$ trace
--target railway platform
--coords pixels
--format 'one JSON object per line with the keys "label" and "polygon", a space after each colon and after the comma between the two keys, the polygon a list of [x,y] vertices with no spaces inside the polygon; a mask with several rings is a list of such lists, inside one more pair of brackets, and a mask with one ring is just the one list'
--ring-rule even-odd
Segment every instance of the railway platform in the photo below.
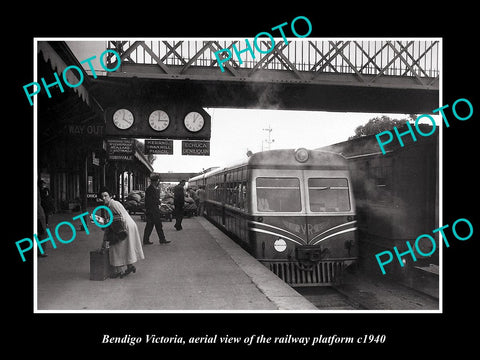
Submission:
{"label": "railway platform", "polygon": [[[226,235],[202,217],[184,218],[182,231],[175,231],[172,222],[164,222],[163,226],[166,237],[171,243],[159,244],[155,229],[150,238],[155,244],[143,246],[145,258],[135,264],[137,271],[124,278],[108,279],[101,281],[90,280],[90,251],[100,248],[103,237],[103,231],[93,224],[89,225],[90,235],[78,230],[76,239],[68,244],[57,243],[57,249],[47,248],[48,257],[37,258],[37,288],[36,297],[37,311],[68,312],[129,312],[156,311],[160,312],[235,311],[316,310],[314,305],[264,267]],[[54,228],[59,222],[71,219],[75,214],[53,214],[49,222],[49,228]],[[138,215],[132,215],[142,236],[145,224]]]}

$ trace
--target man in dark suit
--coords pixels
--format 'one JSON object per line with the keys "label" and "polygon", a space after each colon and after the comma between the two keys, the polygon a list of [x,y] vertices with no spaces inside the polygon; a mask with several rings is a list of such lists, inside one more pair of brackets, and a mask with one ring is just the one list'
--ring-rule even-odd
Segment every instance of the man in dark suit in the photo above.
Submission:
{"label": "man in dark suit", "polygon": [[174,188],[174,198],[175,214],[176,222],[174,226],[175,227],[177,231],[182,230],[182,222],[184,209],[185,197],[184,187],[186,182],[185,180],[181,180],[178,185],[177,184]]}
{"label": "man in dark suit", "polygon": [[145,192],[146,225],[144,230],[143,243],[144,245],[154,244],[149,239],[154,227],[155,226],[159,239],[160,244],[165,244],[171,242],[166,240],[163,230],[160,211],[159,207],[160,203],[160,193],[158,187],[160,180],[159,176],[155,174],[150,176],[151,182]]}

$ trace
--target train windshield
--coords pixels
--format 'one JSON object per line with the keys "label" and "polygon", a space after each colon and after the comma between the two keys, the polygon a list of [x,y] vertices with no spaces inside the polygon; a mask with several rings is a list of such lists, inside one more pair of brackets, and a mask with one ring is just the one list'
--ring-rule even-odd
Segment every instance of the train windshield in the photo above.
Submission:
{"label": "train windshield", "polygon": [[300,180],[297,178],[273,177],[260,177],[256,179],[257,203],[257,207],[258,211],[275,212],[300,212],[302,208],[300,192]]}
{"label": "train windshield", "polygon": [[351,209],[349,195],[348,180],[345,178],[309,178],[308,182],[310,205],[310,210],[313,212],[337,212],[348,211]]}

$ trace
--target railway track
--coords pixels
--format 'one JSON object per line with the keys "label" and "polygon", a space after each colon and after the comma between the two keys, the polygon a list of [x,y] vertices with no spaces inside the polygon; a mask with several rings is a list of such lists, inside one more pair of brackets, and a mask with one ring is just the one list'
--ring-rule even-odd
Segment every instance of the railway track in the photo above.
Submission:
{"label": "railway track", "polygon": [[439,299],[427,293],[422,292],[421,289],[414,289],[396,282],[392,279],[369,275],[364,272],[353,269],[352,271],[346,271],[343,275],[342,280],[338,285],[326,286],[293,286],[295,290],[308,300],[320,310],[346,311],[383,310],[428,310],[439,310]]}
{"label": "railway track", "polygon": [[320,310],[439,310],[439,299],[419,291],[391,281],[380,280],[373,278],[367,278],[359,277],[356,282],[332,286],[308,287],[295,287],[296,291],[306,298]]}
{"label": "railway track", "polygon": [[317,287],[295,287],[295,290],[298,292],[313,304],[320,310],[366,310],[367,308],[359,302],[347,295],[343,293],[333,286],[321,286]]}

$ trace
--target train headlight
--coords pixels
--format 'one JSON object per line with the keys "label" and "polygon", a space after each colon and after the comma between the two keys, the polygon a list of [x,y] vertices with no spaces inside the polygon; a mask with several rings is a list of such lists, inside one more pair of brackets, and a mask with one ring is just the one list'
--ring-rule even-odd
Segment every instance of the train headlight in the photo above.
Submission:
{"label": "train headlight", "polygon": [[295,159],[299,162],[303,163],[307,161],[309,157],[309,153],[307,149],[303,148],[298,148],[300,149],[295,150]]}
{"label": "train headlight", "polygon": [[280,238],[274,242],[274,249],[279,252],[282,252],[286,250],[287,246],[286,241]]}

